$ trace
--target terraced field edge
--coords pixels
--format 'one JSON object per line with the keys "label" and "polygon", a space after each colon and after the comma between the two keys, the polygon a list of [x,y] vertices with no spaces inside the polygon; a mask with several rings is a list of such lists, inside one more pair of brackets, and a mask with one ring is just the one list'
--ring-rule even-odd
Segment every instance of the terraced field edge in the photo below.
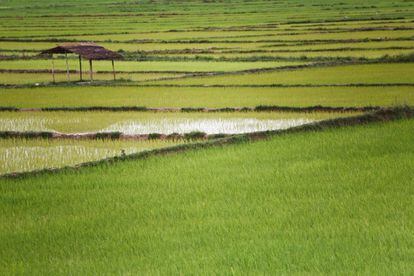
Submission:
{"label": "terraced field edge", "polygon": [[140,112],[263,112],[267,112],[271,111],[276,112],[302,112],[306,113],[313,112],[367,112],[381,110],[380,106],[347,107],[335,107],[318,105],[314,106],[302,107],[280,106],[274,105],[260,105],[253,107],[228,107],[218,108],[196,107],[184,107],[180,108],[166,107],[162,107],[158,108],[141,106],[122,106],[118,107],[100,106],[72,107],[56,107],[34,108],[23,108],[0,106],[0,111],[19,112],[44,112],[67,111],[79,112],[90,111],[100,111],[123,112],[133,111]]}

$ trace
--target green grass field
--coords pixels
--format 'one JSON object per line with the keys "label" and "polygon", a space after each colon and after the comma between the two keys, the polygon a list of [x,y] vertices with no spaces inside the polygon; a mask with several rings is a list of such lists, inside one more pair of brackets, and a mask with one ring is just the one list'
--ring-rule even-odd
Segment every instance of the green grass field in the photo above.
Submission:
{"label": "green grass field", "polygon": [[409,63],[405,64],[380,64],[358,65],[352,65],[337,67],[322,67],[302,69],[302,70],[249,74],[231,75],[233,76],[226,75],[198,78],[190,78],[175,80],[160,81],[156,83],[163,84],[161,83],[184,85],[262,85],[283,84],[287,85],[298,84],[308,84],[312,85],[317,84],[358,84],[362,83],[367,84],[377,83],[381,84],[406,83],[413,83],[414,66]]}
{"label": "green grass field", "polygon": [[[225,62],[204,62],[206,61],[195,62],[197,61],[184,63],[180,62],[161,62],[163,61],[145,62],[120,61],[115,63],[117,71],[150,71],[152,72],[157,71],[161,72],[165,71],[192,72],[237,71],[252,69],[267,68],[273,68],[303,64],[302,62]],[[30,61],[22,60],[15,60],[11,61],[0,61],[0,69],[40,70],[51,70],[52,64],[50,60],[34,60]],[[94,63],[94,70],[99,71],[108,71],[112,72],[111,61],[98,61]],[[55,69],[66,70],[65,60],[55,60]],[[78,70],[78,59],[73,59],[69,61],[69,68],[72,70]],[[85,75],[89,72],[85,69]]]}
{"label": "green grass field", "polygon": [[[413,53],[413,49],[409,48],[410,49],[387,49],[349,50],[343,50],[339,51],[335,50],[319,51],[306,51],[306,50],[294,52],[277,51],[269,52],[261,52],[260,50],[256,52],[249,52],[245,53],[231,52],[212,54],[200,54],[191,56],[194,58],[204,58],[218,61],[223,59],[230,60],[259,60],[266,59],[270,60],[289,59],[293,60],[298,59],[304,60],[309,59],[315,60],[332,59],[345,59],[349,60],[356,59],[367,59],[371,60],[380,59],[385,56],[409,55]],[[172,54],[165,57],[174,58],[184,58],[184,56],[180,54]]]}
{"label": "green grass field", "polygon": [[85,169],[76,172],[27,178],[18,181],[2,180],[0,187],[3,199],[0,204],[4,214],[0,228],[2,273],[102,274],[110,271],[115,274],[228,273],[280,273],[408,274],[413,271],[412,252],[413,219],[412,186],[414,158],[413,135],[414,120],[309,133],[287,135],[260,142],[195,151],[172,156],[153,157],[147,160],[131,161]]}
{"label": "green grass field", "polygon": [[[409,0],[312,0],[254,0],[248,1],[166,0],[69,0],[62,2],[47,0],[0,0],[0,214],[0,275],[141,275],[278,274],[411,275],[414,271],[414,214],[413,209],[414,119],[362,124],[383,115],[363,115],[363,111],[414,105],[414,2]],[[113,82],[112,61],[93,61],[93,82],[86,56],[82,60],[83,81],[79,81],[78,55],[68,54],[71,81],[67,81],[65,55],[54,54],[55,81],[52,77],[52,60],[39,52],[67,42],[94,42],[122,55],[115,63],[117,81]],[[256,131],[280,131],[295,127],[314,129],[309,132],[288,132],[257,141],[262,135]],[[321,130],[323,126],[345,121],[357,124]],[[81,111],[41,111],[40,108],[85,108]],[[89,161],[102,162],[95,166],[79,168],[80,164]],[[246,139],[236,145],[226,143],[242,137]],[[111,138],[104,138],[102,132],[112,132]],[[213,112],[210,108],[220,108],[222,112]],[[45,171],[55,167],[53,174]],[[208,147],[213,142],[221,146]],[[117,162],[104,159],[115,157]]]}
{"label": "green grass field", "polygon": [[4,89],[0,91],[0,97],[2,101],[2,106],[8,106],[29,108],[48,107],[76,107],[99,106],[135,106],[158,107],[209,107],[213,108],[236,107],[248,107],[260,105],[303,106],[321,105],[328,106],[381,106],[412,105],[414,101],[414,91],[412,86],[378,87],[293,87],[289,88],[267,87],[226,87],[222,88],[206,87],[121,87],[61,87]]}
{"label": "green grass field", "polygon": [[[0,82],[4,84],[13,85],[18,85],[48,83],[53,83],[53,76],[49,73],[14,73],[0,73]],[[156,73],[117,73],[116,76],[119,79],[133,82],[137,82],[152,81],[162,79],[179,78],[185,76],[185,74],[173,73],[168,73],[158,72]],[[74,81],[78,81],[80,78],[79,74],[71,73],[69,75],[69,81],[66,72],[55,73],[55,82],[59,83],[63,82]],[[93,79],[100,81],[112,81],[114,78],[113,73],[105,72],[101,72],[103,73],[94,74]],[[82,76],[84,79],[88,79],[91,77],[87,74]]]}

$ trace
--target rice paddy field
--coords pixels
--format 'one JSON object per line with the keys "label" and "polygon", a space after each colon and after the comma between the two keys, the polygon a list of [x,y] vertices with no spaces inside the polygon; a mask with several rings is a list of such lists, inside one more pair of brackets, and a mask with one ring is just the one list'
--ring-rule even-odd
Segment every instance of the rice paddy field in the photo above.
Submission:
{"label": "rice paddy field", "polygon": [[[49,112],[3,112],[0,121],[0,131],[53,131],[65,133],[97,132],[114,131],[115,128],[122,132],[122,128],[116,126],[132,124],[133,125],[141,125],[144,132],[138,134],[155,133],[162,133],[162,130],[171,129],[164,134],[170,134],[176,132],[181,132],[202,131],[203,129],[191,127],[195,124],[205,122],[207,129],[211,129],[215,133],[236,133],[251,132],[268,129],[266,127],[262,127],[261,124],[268,125],[286,122],[287,124],[297,122],[310,122],[329,119],[338,117],[353,116],[361,114],[360,112],[328,112],[314,112],[310,113],[296,112],[213,112],[206,113],[202,112],[189,113],[183,112],[98,112],[74,112],[53,111]],[[231,130],[237,130],[237,125],[243,129],[245,119],[246,121],[254,122],[250,127],[247,126],[248,131],[240,131],[232,132]],[[173,122],[180,125],[171,126]],[[187,131],[179,131],[181,127]],[[226,123],[220,127],[220,122]],[[231,122],[235,122],[233,127]],[[226,129],[227,124],[230,128]]]}
{"label": "rice paddy field", "polygon": [[[396,274],[409,275],[414,273],[413,178],[414,142],[414,1],[298,0],[159,1],[71,0],[63,2],[10,0],[0,2],[0,212],[0,274],[78,275],[185,274]],[[76,54],[47,56],[41,52],[61,44],[93,42],[122,56],[122,60],[115,60],[115,76],[110,60],[94,60],[92,69],[84,56],[81,69]]]}
{"label": "rice paddy field", "polygon": [[119,86],[109,87],[105,86],[93,87],[22,87],[10,89],[2,89],[0,96],[4,107],[33,108],[64,107],[80,107],[103,106],[110,107],[135,106],[158,107],[208,107],[213,108],[236,107],[246,107],[262,105],[272,105],[302,107],[317,105],[340,107],[387,106],[412,105],[414,101],[414,93],[413,86],[407,85],[374,86],[333,86],[313,87],[309,86],[297,87],[251,87],[245,86],[241,87],[233,86],[211,87],[199,86],[195,87],[169,86],[147,86],[143,87],[129,86]]}
{"label": "rice paddy field", "polygon": [[0,139],[0,173],[2,174],[15,172],[30,171],[47,168],[52,169],[67,166],[71,166],[87,162],[100,160],[105,158],[140,152],[163,147],[173,146],[179,143],[178,141],[126,141],[96,140],[92,141],[71,139],[65,139],[64,141],[43,139],[22,139],[18,138],[14,139]]}

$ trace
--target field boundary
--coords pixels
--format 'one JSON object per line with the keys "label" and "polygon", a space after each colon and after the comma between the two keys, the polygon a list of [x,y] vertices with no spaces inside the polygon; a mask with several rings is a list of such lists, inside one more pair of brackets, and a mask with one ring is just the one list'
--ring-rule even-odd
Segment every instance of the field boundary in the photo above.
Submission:
{"label": "field boundary", "polygon": [[207,140],[228,137],[236,134],[227,134],[223,133],[215,134],[209,134],[199,131],[195,131],[183,133],[175,133],[167,134],[157,133],[135,134],[127,134],[115,131],[113,132],[95,132],[73,133],[64,133],[52,131],[0,131],[0,139],[16,138],[33,139],[39,138],[44,139],[70,139],[81,140],[85,139],[94,140],[104,139],[119,140],[134,140],[138,141],[147,140]]}
{"label": "field boundary", "polygon": [[[300,43],[321,43],[325,44],[334,43],[371,42],[386,41],[404,41],[411,40],[413,36],[391,37],[370,38],[338,39],[300,39],[296,40],[284,39],[271,39],[239,40],[236,38],[261,37],[271,36],[274,37],[282,35],[280,34],[275,34],[271,35],[267,34],[260,34],[262,35],[238,36],[225,36],[188,39],[140,39],[114,40],[106,39],[96,40],[94,41],[102,43],[125,44],[133,44],[137,43],[146,44],[206,44],[223,43],[227,44],[251,43],[249,44],[258,43],[290,43],[294,42],[297,46]],[[82,35],[74,34],[68,34],[61,36],[57,35],[45,36],[6,37],[0,37],[0,42],[30,42],[37,43],[35,42],[50,43],[77,42],[84,41],[81,39],[71,39],[59,38],[57,37],[83,36],[87,36],[91,34]],[[283,36],[287,36],[298,35],[298,33],[284,33]],[[93,34],[94,36],[106,35],[108,34]],[[325,33],[329,33],[327,32],[319,32],[315,34]],[[123,33],[128,35],[136,33]],[[353,31],[344,31],[348,33]],[[335,34],[339,32],[331,32]]]}
{"label": "field boundary", "polygon": [[51,112],[62,111],[73,112],[96,111],[121,112],[135,111],[136,112],[210,112],[214,113],[221,112],[302,112],[306,113],[315,112],[364,112],[375,111],[382,108],[379,106],[345,107],[336,107],[316,105],[316,106],[295,107],[287,106],[265,105],[261,105],[253,107],[228,107],[218,108],[196,107],[183,107],[179,108],[171,107],[161,107],[129,106],[119,106],[119,107],[103,106],[67,107],[55,107],[33,108],[23,108],[0,106],[0,112],[4,111],[13,112]]}
{"label": "field boundary", "polygon": [[[224,88],[228,87],[233,88],[294,88],[296,87],[301,88],[340,87],[391,87],[408,86],[413,87],[414,83],[357,83],[335,84],[270,84],[266,85],[262,84],[254,85],[237,85],[233,84],[225,85],[214,84],[210,85],[202,84],[187,85],[179,84],[145,84],[145,82],[154,82],[168,80],[166,79],[154,79],[152,80],[136,82],[127,80],[121,81],[104,81],[82,82],[69,82],[43,83],[17,84],[0,84],[0,88],[7,89],[37,88],[60,87],[137,87],[165,87],[169,88],[171,87],[178,88],[182,87],[199,88]],[[175,79],[180,79],[183,77],[172,78]]]}
{"label": "field boundary", "polygon": [[82,168],[91,167],[106,164],[111,164],[127,160],[134,160],[145,159],[154,156],[158,156],[177,153],[192,150],[247,142],[266,139],[270,137],[295,133],[301,133],[313,131],[321,131],[335,128],[360,125],[372,123],[392,121],[402,119],[414,118],[414,107],[399,107],[388,109],[381,109],[377,111],[363,114],[359,116],[340,118],[325,120],[283,130],[255,132],[243,134],[233,135],[228,137],[210,140],[205,142],[192,143],[157,149],[126,155],[107,158],[96,161],[81,163],[77,165],[58,168],[34,170],[34,171],[11,173],[0,175],[0,178],[16,179],[51,173],[67,172],[72,171],[77,171]]}

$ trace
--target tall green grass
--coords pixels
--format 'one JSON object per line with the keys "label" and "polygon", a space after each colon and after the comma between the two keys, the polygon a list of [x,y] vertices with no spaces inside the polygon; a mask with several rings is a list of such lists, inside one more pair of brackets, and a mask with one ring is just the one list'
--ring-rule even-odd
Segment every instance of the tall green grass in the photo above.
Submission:
{"label": "tall green grass", "polygon": [[414,227],[413,188],[414,144],[413,119],[393,122],[280,136],[264,141],[193,151],[171,156],[152,157],[145,160],[129,161],[70,172],[12,180],[1,180],[0,186],[2,219],[0,223],[0,268],[2,274],[220,274],[224,273],[281,274],[409,274],[414,270],[412,256]]}

